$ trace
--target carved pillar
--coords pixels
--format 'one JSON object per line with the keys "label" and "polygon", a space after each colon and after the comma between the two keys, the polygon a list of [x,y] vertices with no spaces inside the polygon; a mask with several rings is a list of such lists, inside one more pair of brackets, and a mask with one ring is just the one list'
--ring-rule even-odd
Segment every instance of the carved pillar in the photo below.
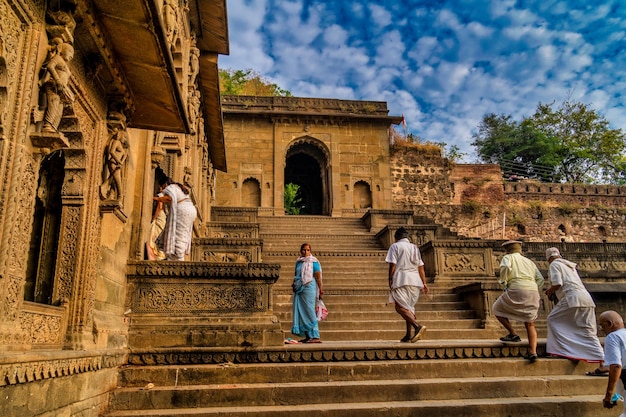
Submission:
{"label": "carved pillar", "polygon": [[[17,213],[10,223],[12,227],[3,239],[2,245],[6,247],[6,264],[0,265],[5,267],[0,276],[0,350],[19,350],[28,349],[29,335],[21,328],[19,320],[19,312],[23,302],[24,282],[23,274],[26,268],[26,255],[28,251],[28,243],[32,225],[32,204],[31,197],[35,194],[37,181],[35,167],[35,161],[28,161],[19,175],[13,176],[8,199],[13,202],[11,213]],[[18,155],[17,162],[24,161],[23,155]]]}
{"label": "carved pillar", "polygon": [[86,209],[83,195],[86,180],[85,161],[86,157],[84,149],[65,149],[66,159],[66,170],[64,183],[62,189],[62,212],[61,229],[58,246],[58,254],[56,270],[57,281],[53,297],[54,302],[67,302],[69,306],[68,328],[66,336],[65,347],[73,349],[85,349],[93,345],[91,317],[91,307],[94,301],[95,288],[92,282],[95,278],[93,274],[87,273],[84,260],[86,256],[85,249],[89,247],[88,240],[92,238],[87,233]]}

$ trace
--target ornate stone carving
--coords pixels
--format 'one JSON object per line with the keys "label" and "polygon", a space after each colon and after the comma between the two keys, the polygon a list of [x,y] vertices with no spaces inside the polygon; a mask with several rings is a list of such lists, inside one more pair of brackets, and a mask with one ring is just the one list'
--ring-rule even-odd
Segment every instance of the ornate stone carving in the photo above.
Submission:
{"label": "ornate stone carving", "polygon": [[452,272],[456,273],[469,272],[475,273],[480,272],[485,272],[484,257],[482,254],[474,253],[444,253],[444,263],[443,272]]}
{"label": "ornate stone carving", "polygon": [[268,306],[263,297],[258,298],[264,291],[257,291],[257,286],[217,286],[213,283],[199,284],[160,284],[141,287],[135,293],[131,307],[132,313],[165,313],[174,314],[198,312],[209,313],[217,313],[227,311],[251,312],[267,310]]}
{"label": "ornate stone carving", "polygon": [[40,72],[39,82],[40,92],[40,100],[37,108],[33,109],[33,120],[36,125],[36,132],[57,133],[59,125],[63,116],[63,106],[70,105],[74,100],[74,95],[69,86],[69,81],[71,74],[69,63],[74,57],[73,34],[76,23],[70,13],[62,11],[55,11],[48,14],[53,22],[45,26],[49,37],[48,54]]}
{"label": "ornate stone carving", "polygon": [[53,315],[48,315],[39,313],[25,312],[20,313],[20,321],[22,329],[30,336],[30,343],[34,345],[56,345],[61,344],[62,325],[63,321],[61,316]]}
{"label": "ornate stone carving", "polygon": [[239,252],[233,253],[225,252],[207,251],[203,251],[200,256],[199,261],[210,262],[242,263],[250,262],[253,261],[252,257],[249,252]]}
{"label": "ornate stone carving", "polygon": [[126,169],[129,144],[126,129],[126,118],[121,112],[110,112],[107,124],[108,128],[109,138],[104,153],[104,159],[102,175],[103,180],[99,188],[101,200],[106,200],[115,201],[122,204],[124,194],[124,190],[123,186],[126,178]]}

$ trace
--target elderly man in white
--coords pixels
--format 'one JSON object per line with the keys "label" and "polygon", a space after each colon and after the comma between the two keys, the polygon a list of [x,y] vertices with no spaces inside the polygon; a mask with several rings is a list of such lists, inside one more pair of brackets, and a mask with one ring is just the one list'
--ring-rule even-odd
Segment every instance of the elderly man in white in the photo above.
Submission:
{"label": "elderly man in white", "polygon": [[546,352],[550,355],[593,363],[601,363],[604,358],[603,350],[597,335],[595,311],[595,304],[591,296],[584,286],[574,263],[562,258],[558,248],[553,247],[546,250],[546,258],[549,263],[548,277],[550,286],[545,292],[548,297],[558,301],[547,318],[548,333],[547,337]]}

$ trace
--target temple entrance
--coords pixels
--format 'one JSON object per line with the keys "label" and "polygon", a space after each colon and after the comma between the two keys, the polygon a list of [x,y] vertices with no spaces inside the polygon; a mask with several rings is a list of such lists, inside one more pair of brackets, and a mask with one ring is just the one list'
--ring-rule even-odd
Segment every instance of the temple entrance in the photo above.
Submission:
{"label": "temple entrance", "polygon": [[287,151],[285,168],[284,173],[284,184],[294,183],[300,187],[298,196],[301,200],[299,206],[301,215],[328,215],[330,212],[330,195],[328,183],[329,174],[328,171],[328,158],[324,145],[311,138],[305,138],[295,142]]}

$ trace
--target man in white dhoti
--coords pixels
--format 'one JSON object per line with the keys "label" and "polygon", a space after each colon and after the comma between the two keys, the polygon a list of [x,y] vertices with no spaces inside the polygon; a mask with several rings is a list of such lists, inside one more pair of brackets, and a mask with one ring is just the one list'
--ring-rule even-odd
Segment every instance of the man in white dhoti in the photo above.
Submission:
{"label": "man in white dhoti", "polygon": [[[391,245],[386,256],[386,261],[389,265],[389,272],[388,276],[390,291],[389,302],[395,304],[395,309],[406,322],[406,333],[400,342],[417,342],[427,328],[417,322],[414,307],[418,300],[420,292],[428,293],[424,265],[419,248],[408,240],[409,234],[405,228],[401,227],[393,234],[396,242]],[[414,334],[410,335],[413,328]]]}
{"label": "man in white dhoti", "polygon": [[595,304],[591,296],[584,286],[576,268],[576,264],[562,258],[558,248],[553,247],[546,250],[546,258],[549,263],[548,277],[550,286],[544,293],[550,298],[556,295],[558,302],[547,317],[547,325],[548,329],[546,351],[550,355],[563,357],[573,360],[580,360],[592,363],[601,363],[604,358],[603,350],[597,335]]}
{"label": "man in white dhoti", "polygon": [[501,324],[510,332],[499,340],[506,342],[518,342],[522,341],[509,321],[514,320],[524,322],[528,336],[529,348],[526,357],[533,364],[537,359],[537,332],[534,323],[537,317],[540,303],[539,289],[543,287],[544,279],[536,265],[529,259],[521,255],[521,241],[508,241],[502,244],[507,253],[501,260],[499,282],[505,290],[498,298],[493,305],[494,314]]}
{"label": "man in white dhoti", "polygon": [[[606,335],[604,347],[604,355],[605,365],[609,370],[609,375],[607,387],[603,401],[604,408],[612,408],[617,405],[617,395],[623,399],[626,394],[625,383],[626,376],[624,371],[626,364],[626,330],[624,326],[623,318],[615,311],[609,310],[600,314],[598,321],[603,331]],[[626,402],[623,403],[623,413],[618,417],[626,417]]]}

